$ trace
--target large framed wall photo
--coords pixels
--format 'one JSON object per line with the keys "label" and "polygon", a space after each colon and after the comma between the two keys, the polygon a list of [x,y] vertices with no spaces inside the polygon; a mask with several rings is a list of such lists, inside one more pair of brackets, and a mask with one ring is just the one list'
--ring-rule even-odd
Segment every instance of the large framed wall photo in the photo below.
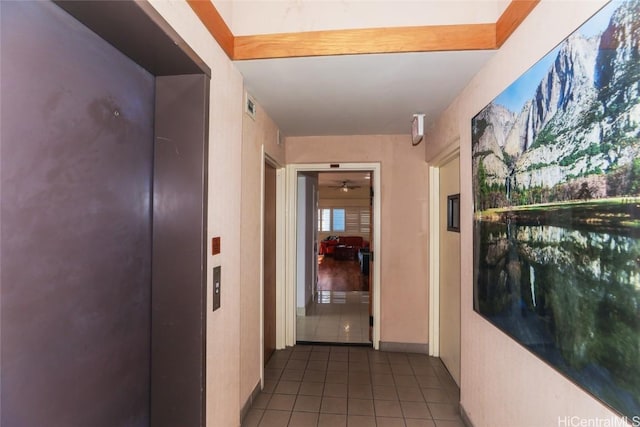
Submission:
{"label": "large framed wall photo", "polygon": [[611,2],[527,71],[472,119],[472,165],[474,212],[474,310],[534,354],[619,413],[630,418],[640,416],[640,0]]}

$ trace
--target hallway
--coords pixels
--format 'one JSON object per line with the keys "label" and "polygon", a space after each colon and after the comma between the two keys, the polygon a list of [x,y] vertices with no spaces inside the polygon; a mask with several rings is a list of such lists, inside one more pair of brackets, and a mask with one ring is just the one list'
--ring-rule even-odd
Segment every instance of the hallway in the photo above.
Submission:
{"label": "hallway", "polygon": [[463,427],[458,411],[459,390],[439,359],[420,354],[395,353],[376,351],[369,348],[341,346],[311,346],[299,345],[275,353],[265,368],[264,388],[254,402],[243,423],[243,427],[304,427],[308,426],[355,427],[359,426],[390,427]]}

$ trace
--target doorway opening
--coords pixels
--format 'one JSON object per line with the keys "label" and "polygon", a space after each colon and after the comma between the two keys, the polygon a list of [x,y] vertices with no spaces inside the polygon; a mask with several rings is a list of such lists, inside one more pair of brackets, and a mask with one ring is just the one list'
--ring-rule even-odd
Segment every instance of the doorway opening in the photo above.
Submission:
{"label": "doorway opening", "polygon": [[342,164],[338,165],[290,165],[288,169],[290,210],[288,230],[294,238],[289,238],[287,275],[287,291],[294,297],[287,301],[286,308],[287,339],[291,346],[296,343],[323,343],[377,346],[379,341],[378,312],[379,268],[373,257],[374,251],[379,256],[378,248],[380,224],[379,219],[380,204],[379,200],[380,174],[379,164]]}
{"label": "doorway opening", "polygon": [[297,250],[301,256],[298,260],[296,322],[298,343],[371,344],[369,323],[370,313],[369,286],[372,194],[371,185],[371,171],[349,171],[345,172],[298,172],[298,209]]}

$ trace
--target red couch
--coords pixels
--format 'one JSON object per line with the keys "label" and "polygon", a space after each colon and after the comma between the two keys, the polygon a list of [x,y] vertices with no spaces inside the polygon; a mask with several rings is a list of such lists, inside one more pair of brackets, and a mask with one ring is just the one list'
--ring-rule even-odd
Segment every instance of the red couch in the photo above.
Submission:
{"label": "red couch", "polygon": [[361,236],[341,236],[335,239],[325,239],[320,242],[319,254],[324,255],[333,255],[337,246],[345,246],[354,249],[356,254],[357,254],[358,249],[368,247],[370,242],[364,240]]}

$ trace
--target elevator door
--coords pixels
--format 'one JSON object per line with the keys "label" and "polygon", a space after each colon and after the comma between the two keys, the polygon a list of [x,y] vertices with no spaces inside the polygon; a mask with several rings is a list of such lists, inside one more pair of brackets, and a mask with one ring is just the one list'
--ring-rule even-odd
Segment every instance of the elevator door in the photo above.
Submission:
{"label": "elevator door", "polygon": [[195,427],[205,425],[205,381],[206,259],[204,244],[206,213],[206,132],[206,105],[209,85],[205,75],[178,75],[156,77],[156,120],[153,192],[153,234],[151,324],[151,423],[153,427]]}
{"label": "elevator door", "polygon": [[151,201],[154,100],[154,77],[50,2],[1,2],[1,145],[0,149],[1,205],[1,376],[2,386],[0,423],[4,426],[91,427],[147,426],[149,422],[150,350]]}

